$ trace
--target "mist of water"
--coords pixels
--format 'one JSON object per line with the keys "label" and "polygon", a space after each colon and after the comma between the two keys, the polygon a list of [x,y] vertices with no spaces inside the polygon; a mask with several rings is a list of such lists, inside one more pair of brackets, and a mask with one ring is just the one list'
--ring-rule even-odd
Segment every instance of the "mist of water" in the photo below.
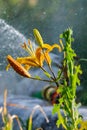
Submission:
{"label": "mist of water", "polygon": [[21,44],[22,46],[23,42],[27,42],[27,40],[25,36],[20,33],[20,32],[16,30],[11,26],[7,24],[4,20],[0,19],[0,68],[3,69],[4,69],[4,68],[6,64],[6,56],[9,54],[15,57],[20,56],[21,54],[21,56],[25,54],[23,53],[25,53],[21,47]]}

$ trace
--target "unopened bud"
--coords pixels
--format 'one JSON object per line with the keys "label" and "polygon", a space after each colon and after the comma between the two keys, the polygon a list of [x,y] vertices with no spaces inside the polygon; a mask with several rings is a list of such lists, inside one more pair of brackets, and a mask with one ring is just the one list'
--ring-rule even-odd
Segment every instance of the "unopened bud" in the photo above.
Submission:
{"label": "unopened bud", "polygon": [[30,75],[26,69],[18,62],[9,55],[8,54],[7,59],[11,67],[19,74],[25,77],[29,78],[30,76]]}
{"label": "unopened bud", "polygon": [[35,29],[33,30],[36,41],[39,45],[41,48],[43,45],[43,40],[41,35],[37,29]]}

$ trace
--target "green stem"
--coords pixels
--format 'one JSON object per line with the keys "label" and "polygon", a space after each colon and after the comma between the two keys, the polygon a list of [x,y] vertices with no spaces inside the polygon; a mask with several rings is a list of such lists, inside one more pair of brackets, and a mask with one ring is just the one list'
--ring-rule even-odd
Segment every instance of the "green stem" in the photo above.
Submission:
{"label": "green stem", "polygon": [[50,65],[48,60],[47,59],[45,55],[45,52],[43,51],[44,56],[47,62],[46,62],[50,71],[53,76],[54,77],[51,77],[54,81],[57,87],[59,87],[59,83],[56,81],[56,77],[52,69],[51,65]]}
{"label": "green stem", "polygon": [[33,77],[29,77],[29,79],[37,80],[47,82],[51,83],[49,82],[55,82],[52,80],[41,79]]}

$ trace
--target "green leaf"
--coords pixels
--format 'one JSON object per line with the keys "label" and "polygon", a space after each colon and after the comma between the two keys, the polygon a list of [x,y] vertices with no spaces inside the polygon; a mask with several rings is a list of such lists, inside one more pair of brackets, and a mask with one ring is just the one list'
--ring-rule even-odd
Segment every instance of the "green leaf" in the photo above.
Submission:
{"label": "green leaf", "polygon": [[61,69],[60,71],[59,69],[58,72],[57,76],[56,81],[60,80],[62,73]]}
{"label": "green leaf", "polygon": [[28,130],[32,130],[32,117],[29,118]]}
{"label": "green leaf", "polygon": [[63,38],[63,34],[60,34],[60,38]]}
{"label": "green leaf", "polygon": [[57,113],[58,109],[59,104],[58,106],[58,104],[54,104],[52,111],[52,115],[53,114]]}
{"label": "green leaf", "polygon": [[57,124],[58,127],[62,124],[63,127],[67,130],[67,129],[64,118],[61,113],[59,109],[58,114],[59,121],[58,119]]}
{"label": "green leaf", "polygon": [[46,70],[44,73],[49,79],[51,76]]}
{"label": "green leaf", "polygon": [[37,75],[34,77],[37,79],[41,79],[41,77]]}

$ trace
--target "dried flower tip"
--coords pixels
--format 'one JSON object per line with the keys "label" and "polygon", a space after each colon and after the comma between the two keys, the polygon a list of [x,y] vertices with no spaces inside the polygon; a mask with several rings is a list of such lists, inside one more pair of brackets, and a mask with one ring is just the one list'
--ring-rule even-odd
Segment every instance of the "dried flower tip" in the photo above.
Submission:
{"label": "dried flower tip", "polygon": [[27,47],[26,43],[24,41],[24,44],[20,46],[24,49],[28,48]]}
{"label": "dried flower tip", "polygon": [[12,115],[11,118],[12,122],[14,118],[15,119],[16,119],[17,122],[20,130],[23,130],[18,116],[16,115]]}
{"label": "dried flower tip", "polygon": [[25,77],[29,78],[30,76],[30,75],[26,69],[18,62],[9,55],[8,54],[7,59],[12,68],[19,74]]}
{"label": "dried flower tip", "polygon": [[36,41],[39,45],[41,48],[43,45],[43,40],[41,35],[37,29],[35,29],[33,30]]}
{"label": "dried flower tip", "polygon": [[60,39],[59,41],[62,48],[63,50],[64,48],[64,46],[62,40]]}
{"label": "dried flower tip", "polygon": [[33,109],[31,114],[30,117],[32,118],[34,114],[34,111],[35,113],[36,109],[39,109],[41,111],[45,118],[47,123],[49,123],[49,120],[46,114],[43,109],[40,105],[36,105]]}

